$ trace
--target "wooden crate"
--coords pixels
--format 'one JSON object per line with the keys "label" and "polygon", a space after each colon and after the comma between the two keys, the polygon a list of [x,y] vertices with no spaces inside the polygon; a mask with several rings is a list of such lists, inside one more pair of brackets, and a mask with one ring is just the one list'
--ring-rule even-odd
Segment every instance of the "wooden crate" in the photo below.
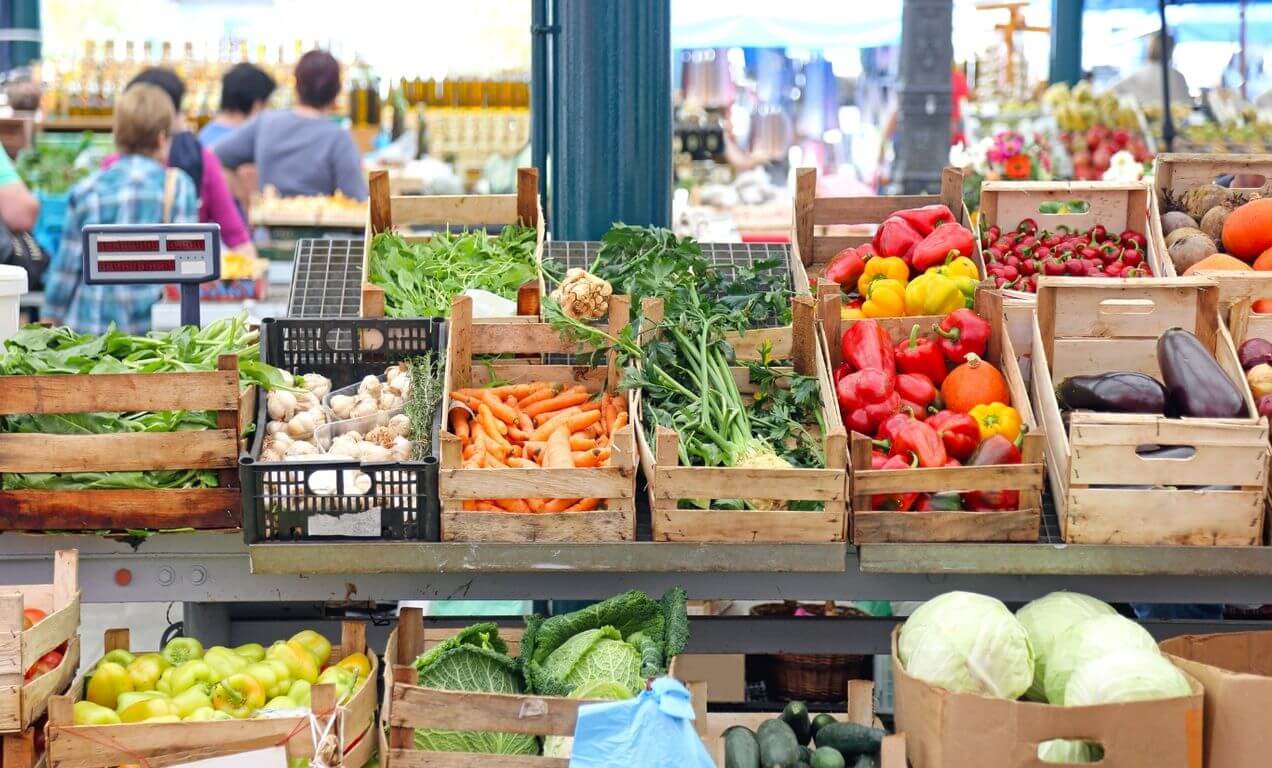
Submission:
{"label": "wooden crate", "polygon": [[[832,259],[844,248],[860,246],[872,241],[873,231],[868,234],[861,232],[862,225],[876,226],[893,213],[910,208],[943,203],[958,217],[960,223],[975,231],[962,199],[964,171],[960,168],[946,167],[942,173],[941,193],[936,195],[864,196],[824,197],[816,195],[817,172],[815,168],[797,168],[791,264],[794,275],[794,287],[797,293],[810,293]],[[978,248],[970,257],[977,263],[981,275],[986,274]]]}
{"label": "wooden crate", "polygon": [[[1264,176],[1265,180],[1272,180],[1272,154],[1225,154],[1163,153],[1155,158],[1153,208],[1150,220],[1152,231],[1151,238],[1164,263],[1164,276],[1178,276],[1177,272],[1168,254],[1159,215],[1164,211],[1165,194],[1169,192],[1174,196],[1179,196],[1192,187],[1212,182],[1218,177],[1225,174],[1256,174]],[[1231,297],[1227,290],[1221,288],[1221,301],[1230,301]],[[1250,275],[1245,272],[1232,272],[1232,276]],[[1222,243],[1217,243],[1222,253]]]}
{"label": "wooden crate", "polygon": [[[793,371],[818,378],[821,390],[823,417],[828,429],[822,437],[826,460],[826,468],[757,469],[752,468],[683,466],[679,462],[677,433],[661,426],[655,429],[654,445],[648,444],[638,396],[634,398],[633,418],[643,425],[636,431],[642,469],[647,480],[654,541],[747,542],[833,542],[845,540],[847,519],[846,488],[847,435],[842,426],[830,374],[818,345],[813,299],[797,295],[793,305],[793,322],[787,346],[791,351]],[[822,501],[823,510],[732,510],[680,508],[681,499],[751,498]],[[730,368],[744,397],[756,392],[745,367],[735,366]],[[646,303],[644,317],[656,323],[661,319],[661,304],[655,300]],[[735,349],[738,359],[759,359],[755,350]]]}
{"label": "wooden crate", "polygon": [[45,768],[47,764],[44,723],[39,721],[21,733],[0,735],[0,768]]}
{"label": "wooden crate", "polygon": [[[552,469],[537,468],[463,469],[460,440],[449,432],[448,420],[442,435],[439,486],[441,509],[441,537],[443,541],[498,542],[552,541],[557,542],[634,541],[636,532],[635,487],[636,467],[635,428],[630,422],[612,437],[612,455],[609,467]],[[563,338],[547,323],[474,323],[470,297],[455,297],[449,327],[448,358],[443,415],[450,413],[450,393],[456,389],[484,385],[492,379],[512,383],[543,381],[583,385],[592,393],[617,392],[619,373],[612,359],[607,366],[541,364],[524,358],[473,362],[476,355],[570,355],[580,350],[576,342]],[[464,510],[465,499],[522,498],[602,498],[606,506],[587,512],[561,513],[519,513]],[[610,332],[616,334],[629,322],[627,297],[613,296],[610,303]],[[629,397],[629,413],[634,408]]]}
{"label": "wooden crate", "polygon": [[[936,542],[1037,541],[1042,507],[1044,439],[1033,416],[1028,393],[1006,325],[999,291],[978,290],[976,312],[989,322],[992,330],[986,358],[1003,372],[1016,408],[1028,430],[1022,445],[1022,464],[978,467],[927,468],[900,470],[871,470],[871,438],[854,432],[850,448],[852,541],[856,544],[890,542]],[[870,509],[871,495],[901,491],[1001,490],[1019,490],[1021,503],[1018,509],[997,511],[897,512]],[[839,319],[837,292],[824,293],[822,315],[831,369],[843,362],[839,338],[856,321]],[[896,343],[907,337],[915,323],[930,337],[944,316],[921,316],[878,320]]]}
{"label": "wooden crate", "polygon": [[[162,723],[132,723],[92,726],[74,725],[73,704],[83,698],[86,676],[77,677],[68,694],[50,699],[47,752],[48,768],[112,768],[120,764],[141,762],[155,768],[284,745],[289,758],[313,756],[315,747],[308,717],[277,717],[227,721]],[[312,708],[320,719],[336,710],[338,719],[333,731],[339,741],[341,759],[331,764],[360,768],[372,758],[377,746],[375,707],[380,666],[377,656],[366,644],[365,623],[345,620],[342,624],[341,644],[332,646],[332,662],[355,650],[365,652],[371,663],[371,674],[345,705],[337,706],[334,685],[314,685],[311,696]],[[107,629],[103,650],[130,650],[128,629]]]}
{"label": "wooden crate", "polygon": [[[573,736],[579,707],[592,702],[578,699],[520,694],[500,694],[433,689],[417,686],[418,674],[412,663],[427,649],[455,634],[456,630],[425,629],[420,608],[404,608],[386,646],[383,676],[383,699],[380,712],[380,763],[383,768],[465,768],[485,762],[484,756],[468,753],[422,751],[414,748],[414,731],[420,729],[505,732],[541,736]],[[568,768],[569,760],[554,757],[500,755],[496,763],[502,768]],[[685,682],[692,694],[699,736],[705,736],[707,691],[701,683]],[[509,642],[509,654],[518,655],[521,631],[500,629],[500,636]],[[674,658],[668,674],[676,676]]]}
{"label": "wooden crate", "polygon": [[[1034,406],[1048,438],[1047,461],[1059,524],[1067,542],[1100,544],[1255,545],[1261,542],[1269,456],[1267,419],[1253,417],[1228,419],[1172,418],[1157,415],[1074,412],[1064,427],[1054,388],[1067,376],[1131,370],[1161,379],[1155,352],[1158,335],[1172,326],[1192,330],[1215,355],[1223,370],[1246,397],[1249,413],[1256,413],[1229,332],[1219,320],[1218,286],[1203,278],[1104,280],[1085,278],[1047,278],[1040,287],[1034,345],[1032,378]],[[1140,457],[1136,448],[1149,445],[1192,446],[1192,457],[1170,461]],[[1213,490],[1214,485],[1236,486],[1236,490]]]}
{"label": "wooden crate", "polygon": [[[705,742],[717,766],[724,768],[724,731],[733,726],[743,726],[755,731],[763,722],[778,716],[778,712],[750,712],[740,713],[712,712],[707,715],[706,737]],[[882,724],[873,712],[873,682],[866,680],[849,680],[847,687],[847,711],[839,720],[883,729]],[[891,734],[885,737],[880,752],[880,768],[907,768],[904,734]]]}
{"label": "wooden crate", "polygon": [[[517,193],[501,195],[445,195],[423,196],[391,195],[388,170],[373,171],[369,176],[370,205],[364,239],[363,282],[361,293],[361,317],[385,317],[384,290],[368,281],[373,235],[399,227],[459,228],[519,224],[536,228],[535,264],[541,264],[545,237],[544,219],[538,195],[538,170],[533,168],[519,168],[517,176]],[[517,315],[513,317],[487,318],[482,320],[501,322],[515,321],[534,322],[538,320],[540,297],[544,292],[542,275],[522,286],[517,297]],[[428,241],[430,235],[404,234],[406,242]]]}
{"label": "wooden crate", "polygon": [[[78,631],[80,620],[80,592],[78,586],[78,554],[76,550],[60,550],[55,553],[52,584],[0,586],[0,658],[0,733],[21,734],[44,713],[51,695],[65,691],[75,674],[79,661]],[[62,662],[57,668],[28,682],[23,676],[42,656],[68,642]],[[23,630],[23,610],[35,607],[48,615],[29,629]]]}
{"label": "wooden crate", "polygon": [[142,528],[156,529],[189,528],[212,529],[239,528],[241,516],[238,470],[239,436],[255,415],[254,389],[240,393],[236,355],[222,355],[216,371],[181,373],[0,376],[0,415],[183,410],[216,410],[218,429],[188,432],[75,435],[0,433],[0,472],[21,473],[212,469],[218,471],[219,487],[208,489],[46,490],[0,491],[0,530],[88,530]]}

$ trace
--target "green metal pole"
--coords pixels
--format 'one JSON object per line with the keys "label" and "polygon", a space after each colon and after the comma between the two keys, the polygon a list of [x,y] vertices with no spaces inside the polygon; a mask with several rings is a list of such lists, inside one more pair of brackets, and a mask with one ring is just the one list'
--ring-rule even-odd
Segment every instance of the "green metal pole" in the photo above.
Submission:
{"label": "green metal pole", "polygon": [[1051,46],[1050,79],[1052,83],[1063,82],[1074,85],[1082,78],[1082,24],[1084,0],[1054,0],[1051,27]]}

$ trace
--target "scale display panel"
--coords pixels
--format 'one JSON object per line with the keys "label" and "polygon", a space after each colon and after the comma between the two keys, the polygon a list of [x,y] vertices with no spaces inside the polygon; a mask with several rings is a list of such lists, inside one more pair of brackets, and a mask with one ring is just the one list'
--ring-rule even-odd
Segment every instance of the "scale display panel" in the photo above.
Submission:
{"label": "scale display panel", "polygon": [[86,284],[134,283],[138,284],[201,283],[219,278],[220,256],[220,230],[217,224],[171,224],[142,226],[122,225],[87,225],[83,232],[84,272]]}

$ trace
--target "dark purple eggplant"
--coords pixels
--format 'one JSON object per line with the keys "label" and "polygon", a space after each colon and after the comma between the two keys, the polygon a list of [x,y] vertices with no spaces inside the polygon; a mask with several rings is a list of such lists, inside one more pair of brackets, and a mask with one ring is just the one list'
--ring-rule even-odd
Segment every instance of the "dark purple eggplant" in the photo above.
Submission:
{"label": "dark purple eggplant", "polygon": [[1221,418],[1235,418],[1247,415],[1244,398],[1211,354],[1194,334],[1180,328],[1170,328],[1159,337],[1156,348],[1157,360],[1167,392],[1167,415],[1176,417]]}
{"label": "dark purple eggplant", "polygon": [[1247,371],[1259,364],[1267,363],[1272,364],[1272,342],[1262,338],[1250,338],[1240,345],[1238,352],[1239,361],[1243,370]]}
{"label": "dark purple eggplant", "polygon": [[1164,414],[1166,405],[1166,390],[1160,382],[1150,376],[1136,372],[1123,371],[1097,375],[1083,375],[1070,377],[1063,380],[1057,389],[1057,397],[1062,408],[1069,410],[1089,410],[1102,412]]}

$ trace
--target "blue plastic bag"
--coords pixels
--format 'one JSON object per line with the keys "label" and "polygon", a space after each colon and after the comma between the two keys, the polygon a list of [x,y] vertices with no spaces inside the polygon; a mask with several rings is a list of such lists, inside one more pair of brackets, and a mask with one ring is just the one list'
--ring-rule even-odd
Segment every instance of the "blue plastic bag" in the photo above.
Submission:
{"label": "blue plastic bag", "polygon": [[694,714],[689,691],[679,681],[664,677],[653,681],[651,688],[633,699],[581,706],[579,710],[569,768],[611,768],[618,765],[627,768],[716,768],[693,726]]}

